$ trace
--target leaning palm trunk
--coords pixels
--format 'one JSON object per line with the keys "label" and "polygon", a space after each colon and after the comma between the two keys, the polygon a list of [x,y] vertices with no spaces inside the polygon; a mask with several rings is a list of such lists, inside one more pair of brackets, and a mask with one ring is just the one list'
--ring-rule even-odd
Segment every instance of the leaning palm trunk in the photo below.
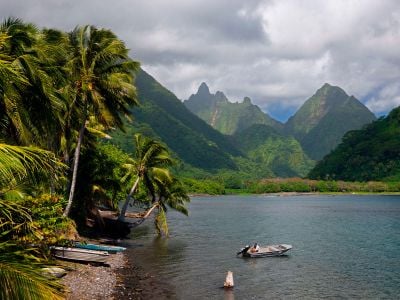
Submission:
{"label": "leaning palm trunk", "polygon": [[73,200],[76,185],[77,173],[79,162],[80,154],[80,150],[83,139],[84,134],[86,127],[86,121],[85,121],[79,132],[79,136],[77,145],[75,150],[73,164],[73,171],[71,183],[70,192],[68,201],[67,205],[63,214],[63,216],[68,216],[70,212]]}
{"label": "leaning palm trunk", "polygon": [[131,197],[136,190],[140,180],[140,176],[139,175],[135,182],[126,198],[126,199],[119,215],[118,220],[119,221],[124,222],[125,220],[125,216],[129,202],[131,198]]}
{"label": "leaning palm trunk", "polygon": [[130,228],[138,226],[144,222],[150,215],[154,210],[156,208],[160,206],[159,202],[155,202],[152,207],[142,216],[141,216],[139,220],[133,223],[129,223]]}

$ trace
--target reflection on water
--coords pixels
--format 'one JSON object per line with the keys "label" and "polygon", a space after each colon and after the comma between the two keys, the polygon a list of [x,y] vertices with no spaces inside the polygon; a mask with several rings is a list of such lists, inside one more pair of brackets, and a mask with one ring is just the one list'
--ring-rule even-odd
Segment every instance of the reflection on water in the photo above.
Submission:
{"label": "reflection on water", "polygon": [[[400,296],[400,197],[364,196],[348,196],[328,197],[324,196],[302,197],[230,197],[205,197],[192,199],[189,218],[175,213],[169,213],[170,239],[156,238],[151,224],[138,227],[133,231],[130,244],[144,246],[134,248],[130,255],[140,259],[140,263],[155,271],[159,277],[174,285],[178,299],[237,299],[304,298],[311,299],[334,298],[371,299],[394,299]],[[293,244],[293,248],[286,256],[267,258],[238,258],[235,253],[244,245],[256,242],[262,245],[281,243]],[[233,271],[235,286],[234,290],[226,290],[222,288],[227,270]]]}
{"label": "reflection on water", "polygon": [[224,292],[224,298],[222,299],[227,300],[233,300],[235,299],[234,294],[234,289],[225,289]]}

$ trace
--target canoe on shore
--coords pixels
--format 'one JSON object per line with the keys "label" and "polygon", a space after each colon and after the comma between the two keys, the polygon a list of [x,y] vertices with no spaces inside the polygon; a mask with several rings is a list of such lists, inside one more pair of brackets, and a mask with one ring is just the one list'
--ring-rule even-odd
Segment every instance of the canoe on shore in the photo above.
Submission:
{"label": "canoe on shore", "polygon": [[101,245],[89,243],[75,243],[73,247],[78,248],[90,250],[105,251],[111,254],[116,254],[117,252],[121,252],[126,250],[126,247],[107,245]]}
{"label": "canoe on shore", "polygon": [[54,257],[67,260],[77,261],[89,263],[102,263],[102,264],[106,263],[109,256],[109,253],[105,251],[90,250],[78,248],[70,247],[59,247],[55,246],[50,248]]}

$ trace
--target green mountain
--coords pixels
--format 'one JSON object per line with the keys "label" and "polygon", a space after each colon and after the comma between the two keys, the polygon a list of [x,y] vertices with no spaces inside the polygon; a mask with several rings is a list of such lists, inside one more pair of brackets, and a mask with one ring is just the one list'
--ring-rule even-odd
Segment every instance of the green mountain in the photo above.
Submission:
{"label": "green mountain", "polygon": [[285,125],[285,132],[292,135],[298,140],[309,157],[315,160],[319,160],[332,150],[336,146],[340,143],[341,139],[346,132],[350,130],[360,129],[364,125],[376,120],[374,114],[353,96],[348,96],[341,88],[327,84],[324,84],[315,94],[304,103],[294,116],[290,118]]}
{"label": "green mountain", "polygon": [[341,144],[321,161],[316,166],[309,174],[309,178],[330,178],[335,179],[364,181],[373,180],[400,180],[400,106],[390,112],[388,116],[365,126],[363,129],[349,132],[344,136]]}
{"label": "green mountain", "polygon": [[183,101],[187,108],[206,122],[219,131],[224,134],[232,135],[234,133],[247,128],[254,124],[265,124],[277,129],[283,128],[283,125],[266,114],[257,106],[252,104],[250,98],[245,97],[242,103],[231,103],[224,94],[218,90],[215,94],[211,94],[207,85],[203,82],[200,86],[196,94],[191,95],[188,100]]}
{"label": "green mountain", "polygon": [[125,150],[131,152],[133,148],[133,133],[137,132],[141,132],[147,135],[155,137],[161,140],[184,162],[190,165],[204,170],[229,169],[236,169],[236,164],[231,156],[238,156],[242,154],[224,135],[214,129],[187,109],[179,99],[171,92],[161,85],[151,76],[142,69],[137,75],[136,80],[136,86],[139,100],[141,104],[139,108],[136,107],[132,109],[134,120],[131,124],[126,124],[126,132],[113,132],[113,140]]}
{"label": "green mountain", "polygon": [[299,142],[292,136],[282,134],[277,130],[268,125],[260,124],[255,124],[233,135],[235,143],[247,156],[251,160],[258,164],[258,169],[263,169],[267,168],[271,170],[275,176],[282,177],[304,177],[314,167],[315,162],[308,158],[304,152]]}

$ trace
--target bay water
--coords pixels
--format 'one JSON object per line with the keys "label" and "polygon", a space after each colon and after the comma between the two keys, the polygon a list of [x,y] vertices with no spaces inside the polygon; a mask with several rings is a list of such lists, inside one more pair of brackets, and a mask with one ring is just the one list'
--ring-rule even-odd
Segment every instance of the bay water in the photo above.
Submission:
{"label": "bay water", "polygon": [[[169,283],[176,299],[323,299],[400,299],[400,196],[359,195],[260,196],[239,196],[193,197],[189,205],[190,217],[168,210],[170,238],[157,238],[150,219],[132,231],[127,254],[164,282]],[[288,252],[286,256],[262,258],[242,258],[235,256],[241,247],[256,242],[262,245],[282,243],[293,245],[293,249]],[[227,291],[222,288],[228,269],[234,273],[235,289]]]}

